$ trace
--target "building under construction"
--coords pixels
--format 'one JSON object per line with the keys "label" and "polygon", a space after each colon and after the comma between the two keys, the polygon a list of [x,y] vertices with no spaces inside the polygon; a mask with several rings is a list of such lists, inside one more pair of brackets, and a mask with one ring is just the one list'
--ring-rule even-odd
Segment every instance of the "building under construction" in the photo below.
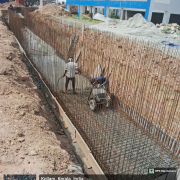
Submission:
{"label": "building under construction", "polygon": [[155,24],[166,23],[164,24],[172,23],[176,23],[180,24],[180,16],[178,7],[180,6],[180,1],[178,0],[172,0],[174,1],[166,0],[143,0],[145,1],[139,0],[128,1],[116,0],[112,1],[104,0],[95,0],[97,1],[90,0],[86,1],[86,0],[77,1],[71,0],[67,0],[66,5],[67,9],[71,10],[70,9],[70,5],[74,5],[78,6],[78,15],[80,18],[84,12],[85,14],[85,8],[87,8],[89,12],[93,14],[94,16],[97,12],[102,14],[106,17],[110,17],[113,10],[115,10],[115,14],[120,16],[121,20],[128,19],[133,16],[137,13],[141,13],[144,17],[145,19],[154,23]]}
{"label": "building under construction", "polygon": [[[51,17],[45,17],[35,16],[27,11],[30,10],[21,8],[22,16],[14,12],[9,10],[9,19],[10,27],[23,49],[25,58],[29,59],[34,67],[38,70],[40,76],[49,89],[54,100],[55,107],[59,111],[62,121],[71,133],[72,141],[80,142],[80,146],[87,156],[86,158],[96,174],[101,174],[101,178],[108,179],[157,179],[162,177],[165,179],[177,179],[164,172],[153,173],[149,173],[149,169],[162,168],[174,168],[171,170],[178,170],[180,163],[180,133],[179,129],[180,109],[180,83],[179,79],[180,65],[180,59],[178,49],[153,43],[145,42],[139,39],[126,36],[121,36],[106,32],[90,28],[80,22],[78,23],[70,22],[65,19],[58,19]],[[92,111],[88,102],[92,90],[92,86],[90,80],[101,75],[102,71],[104,76],[109,80],[109,88],[108,92],[110,99],[110,103],[108,107],[97,103],[96,111]],[[81,70],[81,75],[76,75],[76,94],[72,94],[72,87],[69,87],[68,95],[63,93],[64,90],[65,78],[61,78],[63,75],[67,61],[70,56],[76,61],[78,66]]]}

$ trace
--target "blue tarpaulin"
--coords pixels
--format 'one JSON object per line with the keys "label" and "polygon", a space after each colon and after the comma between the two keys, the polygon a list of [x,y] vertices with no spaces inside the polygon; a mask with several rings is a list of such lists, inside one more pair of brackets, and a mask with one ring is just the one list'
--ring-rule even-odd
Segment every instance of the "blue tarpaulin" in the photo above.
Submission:
{"label": "blue tarpaulin", "polygon": [[9,2],[9,0],[0,0],[0,4],[1,3]]}
{"label": "blue tarpaulin", "polygon": [[167,41],[163,41],[160,43],[167,45],[168,45],[175,48],[179,48],[179,45],[174,44]]}

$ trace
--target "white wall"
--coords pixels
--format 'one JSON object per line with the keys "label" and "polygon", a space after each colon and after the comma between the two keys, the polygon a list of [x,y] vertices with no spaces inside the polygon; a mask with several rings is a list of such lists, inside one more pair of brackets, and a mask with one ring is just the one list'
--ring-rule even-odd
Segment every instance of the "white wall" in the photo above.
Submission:
{"label": "white wall", "polygon": [[[138,1],[143,2],[147,2],[147,0],[122,0],[125,1]],[[123,1],[121,0],[115,0],[118,1]],[[113,0],[108,0],[111,1],[115,1]]]}
{"label": "white wall", "polygon": [[62,4],[63,1],[66,5],[66,0],[56,0],[56,3],[60,2]]}
{"label": "white wall", "polygon": [[170,4],[170,0],[153,0],[158,3],[163,3]]}
{"label": "white wall", "polygon": [[167,24],[169,23],[170,15],[171,14],[180,14],[180,0],[151,0],[151,3],[149,12],[148,21],[151,21],[152,14],[153,12],[157,12],[164,13],[163,23]]}
{"label": "white wall", "polygon": [[180,0],[171,0],[170,7],[170,12],[173,14],[180,14]]}

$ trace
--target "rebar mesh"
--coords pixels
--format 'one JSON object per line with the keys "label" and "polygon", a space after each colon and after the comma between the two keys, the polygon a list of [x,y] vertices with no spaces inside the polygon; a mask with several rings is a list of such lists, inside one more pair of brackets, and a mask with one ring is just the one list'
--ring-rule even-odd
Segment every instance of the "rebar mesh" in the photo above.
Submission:
{"label": "rebar mesh", "polygon": [[[143,41],[135,38],[114,35],[77,24],[62,20],[57,20],[50,18],[35,17],[31,14],[26,13],[26,18],[22,18],[13,12],[9,10],[9,17],[11,29],[24,49],[27,55],[40,72],[63,108],[66,113],[80,133],[92,152],[93,155],[104,172],[106,174],[144,175],[148,174],[148,168],[155,167],[179,167],[180,162],[179,159],[180,148],[179,143],[179,112],[180,108],[179,97],[179,59],[179,52],[165,46]],[[95,112],[91,111],[87,102],[91,89],[90,78],[100,63],[105,72],[106,78],[112,71],[112,75],[109,78],[111,105],[109,108],[99,105]],[[64,73],[66,61],[70,55],[75,59],[78,51],[82,51],[77,63],[82,71],[82,76],[76,76],[76,94],[72,95],[72,86],[70,85],[68,94],[63,94],[65,78],[59,79]],[[78,38],[74,47],[72,36],[76,34]],[[138,176],[138,179],[143,179],[143,176]],[[127,179],[132,179],[130,175]],[[155,177],[149,176],[150,179]]]}

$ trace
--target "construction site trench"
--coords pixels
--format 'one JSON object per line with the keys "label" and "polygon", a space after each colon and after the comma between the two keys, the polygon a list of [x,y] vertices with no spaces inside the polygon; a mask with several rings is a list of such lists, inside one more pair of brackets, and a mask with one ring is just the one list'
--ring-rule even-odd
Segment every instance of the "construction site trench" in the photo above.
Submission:
{"label": "construction site trench", "polygon": [[[33,19],[31,14],[26,13],[26,18],[9,10],[9,23],[12,31],[23,48],[26,55],[37,69],[66,114],[80,134],[84,140],[101,169],[108,179],[119,179],[123,177],[125,179],[155,179],[159,177],[173,179],[177,177],[171,177],[167,174],[149,174],[148,168],[179,168],[180,162],[179,156],[180,152],[179,139],[179,123],[177,120],[179,117],[179,82],[172,80],[173,74],[179,70],[165,69],[163,64],[173,60],[172,64],[178,62],[179,57],[173,56],[174,52],[169,54],[161,48],[151,47],[139,40],[139,43],[126,37],[119,37],[115,36],[77,24],[70,23],[63,20],[58,21],[50,18],[42,18],[38,17]],[[113,72],[109,79],[110,92],[111,102],[110,107],[98,106],[96,111],[91,111],[89,107],[88,100],[91,90],[90,78],[100,75],[102,69],[104,69],[106,78]],[[66,63],[69,56],[73,57],[82,71],[82,75],[76,75],[76,94],[73,94],[71,84],[67,94],[64,93],[65,78],[61,78],[65,70]],[[148,60],[156,61],[152,66]],[[118,57],[118,50],[122,52]],[[167,103],[166,99],[172,100]],[[87,32],[91,38],[86,36]],[[88,43],[88,40],[92,42],[92,44]],[[107,44],[103,43],[107,40]],[[151,71],[154,67],[155,71]],[[166,77],[166,70],[168,72]]]}

